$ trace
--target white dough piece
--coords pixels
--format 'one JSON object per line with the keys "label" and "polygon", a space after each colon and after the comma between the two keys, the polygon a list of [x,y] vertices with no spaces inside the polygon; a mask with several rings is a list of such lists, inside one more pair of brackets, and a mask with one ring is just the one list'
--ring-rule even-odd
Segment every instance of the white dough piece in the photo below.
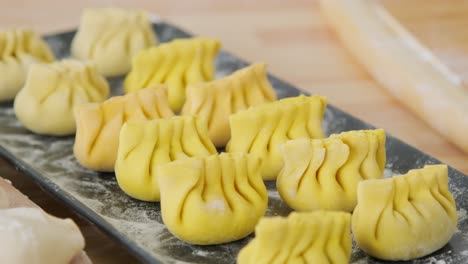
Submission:
{"label": "white dough piece", "polygon": [[1,263],[28,264],[61,264],[68,263],[83,250],[85,243],[80,231],[74,222],[70,219],[61,219],[48,215],[38,208],[13,208],[0,210],[0,255]]}

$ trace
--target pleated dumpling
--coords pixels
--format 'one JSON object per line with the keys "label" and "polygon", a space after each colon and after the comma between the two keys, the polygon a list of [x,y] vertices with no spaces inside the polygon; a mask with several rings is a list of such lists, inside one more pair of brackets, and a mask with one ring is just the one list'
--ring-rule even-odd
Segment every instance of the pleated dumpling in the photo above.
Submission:
{"label": "pleated dumpling", "polygon": [[232,154],[224,153],[203,158],[181,159],[159,167],[158,171],[161,194],[161,212],[164,223],[170,232],[183,241],[193,244],[207,245],[231,242],[245,237],[254,231],[255,226],[260,218],[264,215],[268,204],[268,194],[260,173],[260,159],[241,153]]}
{"label": "pleated dumpling", "polygon": [[301,211],[308,211],[320,209],[325,210],[338,210],[352,212],[357,204],[357,187],[360,181],[370,179],[378,179],[383,177],[386,159],[385,146],[385,132],[381,129],[371,130],[351,131],[333,135],[326,139],[299,139],[288,141],[279,148],[284,161],[284,166],[277,179],[277,188],[281,197],[291,208]]}
{"label": "pleated dumpling", "polygon": [[27,73],[31,64],[42,62],[48,63],[54,61],[54,56],[47,44],[42,40],[40,36],[31,30],[19,29],[0,31],[0,101],[12,100],[23,86],[25,82]]}
{"label": "pleated dumpling", "polygon": [[132,59],[132,69],[125,79],[125,88],[126,92],[130,92],[135,91],[152,84],[167,84],[169,87],[168,94],[170,107],[176,112],[179,112],[185,100],[185,89],[187,85],[213,80],[215,76],[214,61],[220,47],[220,42],[214,39],[199,37],[198,38],[178,39],[140,52]]}
{"label": "pleated dumpling", "polygon": [[276,95],[267,78],[266,71],[266,64],[262,63],[258,63],[237,71],[230,75],[222,79],[206,83],[200,83],[187,86],[187,99],[182,109],[182,115],[196,115],[208,119],[208,129],[210,138],[217,147],[225,146],[230,137],[229,120],[229,115],[248,108],[252,106],[256,106],[268,102],[276,100]]}
{"label": "pleated dumpling", "polygon": [[226,149],[229,152],[237,152],[252,153],[258,156],[262,159],[262,175],[264,180],[275,180],[283,165],[282,157],[278,151],[278,146],[290,139],[305,138],[323,138],[322,122],[324,113],[326,106],[326,98],[319,96],[297,96],[299,97],[287,98],[254,107],[231,115],[229,119],[231,132],[231,139]]}
{"label": "pleated dumpling", "polygon": [[123,75],[130,71],[131,63],[131,58],[137,53],[142,50],[157,44],[157,37],[153,30],[149,15],[145,12],[137,10],[132,10],[116,8],[96,8],[94,9],[87,9],[83,12],[79,28],[72,42],[71,50],[72,56],[81,60],[90,60],[96,63],[98,71],[105,76],[112,76]]}
{"label": "pleated dumpling", "polygon": [[407,174],[386,179],[362,181],[358,187],[358,202],[352,217],[352,228],[355,240],[361,249],[371,256],[386,260],[409,260],[427,255],[443,247],[450,239],[457,228],[457,212],[455,202],[448,188],[448,169],[446,165],[427,165],[421,169],[410,170]]}
{"label": "pleated dumpling", "polygon": [[76,136],[74,146],[74,155],[82,166],[99,171],[113,171],[117,157],[120,130],[124,123],[128,121],[149,120],[171,117],[174,115],[168,105],[166,91],[165,87],[155,87],[155,86],[122,96],[113,97],[100,104],[83,104],[75,109],[75,113],[77,128]]}
{"label": "pleated dumpling", "polygon": [[38,208],[25,208],[13,208],[0,210],[0,254],[2,263],[21,264],[37,263],[58,264],[71,263],[72,260],[81,253],[85,245],[84,239],[76,224],[70,219],[60,219],[47,214]]}
{"label": "pleated dumpling", "polygon": [[325,263],[336,264],[349,263],[351,255],[352,245],[350,228],[351,216],[349,213],[328,211],[316,211],[314,212],[292,212],[287,218],[281,217],[266,217],[261,219],[255,229],[255,238],[240,251],[237,260],[237,264],[289,263],[287,264],[310,264]]}
{"label": "pleated dumpling", "polygon": [[144,121],[127,122],[122,128],[120,133],[119,142],[118,155],[115,167],[116,178],[121,189],[130,196],[139,200],[156,202],[160,200],[160,190],[158,182],[158,175],[157,166],[176,160],[189,157],[204,157],[217,153],[214,146],[208,137],[206,122],[193,116],[178,116],[173,118]]}
{"label": "pleated dumpling", "polygon": [[63,60],[63,61],[47,64],[36,64],[32,65],[27,77],[26,84],[16,97],[14,103],[14,108],[16,116],[26,128],[36,133],[51,135],[67,135],[74,134],[76,129],[75,121],[73,112],[75,107],[81,104],[91,102],[102,102],[109,96],[109,86],[105,78],[100,75],[97,71],[94,64],[89,62],[85,63],[73,60]]}

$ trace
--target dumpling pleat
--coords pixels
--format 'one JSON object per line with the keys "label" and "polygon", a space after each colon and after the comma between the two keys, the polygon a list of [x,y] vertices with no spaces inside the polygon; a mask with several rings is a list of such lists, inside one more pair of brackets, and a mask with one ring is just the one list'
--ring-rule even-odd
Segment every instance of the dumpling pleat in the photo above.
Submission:
{"label": "dumpling pleat", "polygon": [[203,67],[205,56],[203,54],[207,52],[201,40],[197,38],[197,40],[191,48],[190,56],[188,59],[190,62],[185,69],[185,72],[181,75],[185,77],[185,82],[181,83],[178,87],[182,88],[181,89],[180,93],[184,93],[186,84],[196,84],[205,80],[211,80],[205,78],[208,76],[204,76],[204,72]]}
{"label": "dumpling pleat", "polygon": [[218,50],[219,50],[221,45],[220,42],[202,42],[203,45],[205,45],[204,52],[204,58],[200,61],[202,62],[203,74],[205,79],[203,80],[211,80],[215,79],[215,72],[214,63],[207,63],[214,61],[217,55]]}
{"label": "dumpling pleat", "polygon": [[379,167],[376,159],[377,155],[378,144],[377,139],[373,136],[368,136],[368,146],[369,146],[366,159],[362,162],[361,167],[361,172],[364,179],[369,179],[374,178],[373,175],[374,175],[380,171],[381,171],[380,167]]}
{"label": "dumpling pleat", "polygon": [[[244,82],[247,81],[241,78],[232,78],[234,79],[230,80],[232,82],[231,86],[234,99],[234,103],[232,113],[235,113],[241,110],[247,109],[249,106],[246,99],[246,93],[247,93]],[[236,89],[235,90],[236,87],[240,87]]]}
{"label": "dumpling pleat", "polygon": [[351,242],[350,225],[350,214],[342,212],[332,212],[316,211],[308,213],[301,213],[293,212],[287,218],[283,217],[265,217],[260,220],[255,230],[255,238],[248,243],[240,252],[237,259],[237,263],[241,264],[286,263],[348,263],[350,259],[352,246]]}
{"label": "dumpling pleat", "polygon": [[[281,113],[281,117],[277,122],[277,126],[273,129],[273,133],[270,138],[270,141],[267,148],[269,152],[278,153],[278,142],[285,142],[289,140],[288,133],[284,131],[302,131],[293,136],[293,138],[305,138],[309,136],[305,132],[304,134],[305,130],[298,120],[297,116],[300,111],[297,107],[291,107],[291,110],[282,111],[278,109]],[[271,116],[270,118],[276,118]]]}
{"label": "dumpling pleat", "polygon": [[[314,139],[302,138],[286,141],[279,150],[284,165],[277,179],[277,186],[281,196],[289,206],[297,210],[307,211],[320,209],[325,210],[343,210],[351,212],[355,208],[357,197],[357,187],[360,181],[365,179],[362,175],[364,170],[368,179],[382,178],[383,174],[376,156],[383,154],[380,160],[385,160],[385,152],[379,149],[369,153],[369,139],[366,135],[375,133],[384,135],[378,142],[384,142],[385,135],[383,130],[368,130],[363,131],[351,131],[333,135],[325,139]],[[384,144],[373,144],[378,148],[385,147]],[[297,168],[308,167],[300,173]],[[361,165],[366,162],[366,166]]]}
{"label": "dumpling pleat", "polygon": [[[259,63],[241,69],[221,79],[206,83],[200,82],[187,86],[187,100],[182,109],[182,115],[197,115],[208,120],[209,135],[211,139],[217,147],[224,147],[230,138],[229,119],[230,114],[236,113],[249,107],[256,106],[271,101],[271,99],[265,97],[262,90],[267,88],[261,87],[258,78],[256,68],[265,68],[265,63]],[[274,90],[270,92],[274,95]],[[262,79],[266,76],[260,76]]]}
{"label": "dumpling pleat", "polygon": [[[132,70],[125,80],[125,88],[126,92],[134,91],[142,88],[142,83],[146,86],[156,83],[168,85],[168,97],[172,109],[177,112],[181,109],[185,101],[186,93],[185,95],[186,86],[211,80],[214,75],[214,70],[213,62],[219,48],[219,42],[213,39],[203,38],[192,38],[190,39],[177,39],[153,48],[140,52],[132,61]],[[210,69],[213,73],[206,74]]]}
{"label": "dumpling pleat", "polygon": [[247,174],[248,170],[247,165],[245,162],[237,162],[236,165],[236,172],[237,176],[235,179],[235,187],[238,192],[239,196],[245,200],[248,204],[252,204],[255,198],[256,197],[253,197],[252,193],[249,187],[251,187],[251,186],[248,180]]}
{"label": "dumpling pleat", "polygon": [[439,249],[445,245],[456,230],[457,220],[456,205],[451,195],[446,199],[439,191],[439,182],[443,189],[448,189],[448,180],[447,165],[428,165],[421,169],[413,170],[404,175],[380,180],[370,180],[361,182],[358,189],[358,204],[353,215],[353,232],[359,246],[369,255],[386,260],[407,260],[427,255]]}
{"label": "dumpling pleat", "polygon": [[[77,125],[77,137],[75,141],[74,148],[75,155],[80,163],[84,166],[96,170],[113,171],[118,150],[120,129],[124,123],[130,121],[149,120],[174,116],[174,114],[169,108],[163,88],[157,87],[150,87],[134,93],[128,94],[124,96],[114,97],[100,104],[92,106],[88,104],[84,104],[77,107],[76,111]],[[89,141],[95,142],[90,149],[83,153],[82,146],[87,145]],[[92,123],[99,117],[101,123],[99,127],[87,125]],[[94,130],[95,138],[90,138],[88,131]],[[96,109],[91,112],[87,112],[89,108]],[[89,113],[83,115],[80,112]]]}
{"label": "dumpling pleat", "polygon": [[[407,187],[408,191],[407,196],[407,201],[406,205],[409,207],[408,211],[412,211],[415,215],[418,215],[418,217],[423,217],[423,215],[413,203],[414,199],[414,194],[411,192],[409,187],[410,185],[407,178],[403,178],[403,179],[405,183],[404,183]],[[413,217],[412,217],[413,219],[415,218]]]}
{"label": "dumpling pleat", "polygon": [[140,51],[157,44],[157,37],[152,29],[152,25],[148,14],[142,11],[116,8],[99,8],[95,9],[86,9],[81,18],[80,26],[72,41],[71,50],[72,56],[83,61],[88,60],[93,61],[97,66],[98,71],[107,77],[124,75],[130,70],[132,57]]}
{"label": "dumpling pleat", "polygon": [[[265,200],[268,195],[267,191],[264,187],[264,183],[260,178],[254,177],[250,176],[252,177],[247,177],[247,179],[249,183],[253,190],[255,190],[256,194],[258,195],[259,199]],[[251,158],[246,161],[247,167],[248,175],[254,175],[261,167],[261,161],[258,157],[252,156],[252,158]]]}
{"label": "dumpling pleat", "polygon": [[[119,146],[117,158],[115,165],[116,177],[122,190],[134,198],[147,201],[160,201],[160,192],[158,180],[158,170],[159,166],[170,162],[193,157],[202,157],[211,155],[217,152],[213,145],[208,142],[204,143],[202,138],[206,138],[206,129],[200,133],[200,127],[205,124],[201,121],[194,117],[175,117],[167,119],[144,120],[128,122],[122,127],[119,140]],[[145,159],[140,160],[136,158],[132,160],[124,160],[125,148],[135,140],[140,141],[139,146],[134,150],[136,157],[145,157]],[[133,126],[147,131],[144,138],[134,138],[133,131]],[[147,184],[143,184],[141,180],[148,177],[152,180]],[[151,163],[146,163],[146,157],[150,159]],[[151,151],[146,150],[151,147]]]}
{"label": "dumpling pleat", "polygon": [[[169,56],[168,64],[165,65],[166,69],[167,75],[162,78],[161,83],[167,83],[169,89],[168,96],[171,107],[174,111],[178,111],[185,98],[185,87],[190,81],[189,77],[185,73],[187,70],[187,65],[179,62],[187,60],[193,62],[193,48],[182,43],[179,43],[179,50],[185,50],[182,52],[171,52],[168,46],[169,53],[165,56]],[[155,81],[152,79],[151,83]]]}
{"label": "dumpling pleat", "polygon": [[267,99],[269,100],[267,101],[273,101],[277,99],[277,97],[275,93],[273,88],[268,80],[266,70],[266,64],[264,64],[259,67],[255,68],[255,73],[254,75],[257,81],[257,82],[261,88],[261,92],[263,93],[263,97]]}
{"label": "dumpling pleat", "polygon": [[85,145],[85,152],[87,155],[91,155],[93,149],[96,144],[99,135],[98,131],[102,130],[103,122],[103,118],[102,113],[94,108],[89,108],[77,114],[75,114],[78,126],[85,127],[83,123],[87,119],[86,116],[94,116],[95,118],[86,123],[86,127],[90,129],[82,129],[83,136],[91,139],[83,145]]}
{"label": "dumpling pleat", "polygon": [[321,99],[317,100],[311,100],[310,103],[306,104],[306,107],[309,108],[307,112],[308,116],[308,121],[307,125],[308,137],[313,138],[323,138],[324,136],[323,129],[322,131],[322,126],[323,116],[325,112],[327,102],[325,98],[321,97],[318,97]]}
{"label": "dumpling pleat", "polygon": [[[144,117],[141,119],[146,120],[150,120],[155,118],[157,116],[152,116],[151,111],[149,111],[149,107],[145,102],[142,97],[144,95],[140,94],[134,94],[133,96],[135,100],[132,105],[138,105],[142,107],[137,107],[133,109],[131,108],[133,107],[126,107],[124,108],[129,109],[129,113],[135,112],[134,113],[136,114],[130,114],[127,116],[135,116]],[[156,105],[156,112],[158,116],[160,115],[158,107],[158,105]],[[149,94],[145,96],[153,96],[153,94]],[[124,120],[128,120],[131,118],[127,118]]]}
{"label": "dumpling pleat", "polygon": [[[357,182],[364,179],[362,169],[362,164],[368,155],[368,147],[369,143],[365,132],[361,131],[355,131],[355,133],[343,133],[341,137],[339,137],[350,149],[348,160],[337,172],[337,179],[343,187],[346,192],[356,190]],[[356,174],[354,181],[351,175]]]}
{"label": "dumpling pleat", "polygon": [[[151,147],[151,152],[148,156],[149,163],[145,165],[144,163],[143,166],[148,168],[148,177],[151,178],[157,170],[157,162],[155,162],[156,153],[158,149],[157,147],[160,143],[160,139],[158,138],[154,139],[156,140],[151,140],[148,142],[141,141],[139,145],[143,144],[149,144]],[[137,151],[136,147],[133,151]],[[138,145],[136,146],[137,148],[138,146]]]}
{"label": "dumpling pleat", "polygon": [[134,133],[135,137],[128,141],[126,145],[121,147],[122,155],[124,160],[127,160],[131,158],[135,153],[139,147],[140,145],[144,143],[144,140],[141,140],[145,138],[147,133],[142,129],[136,126],[129,126],[130,127],[127,129],[131,129],[133,135]]}
{"label": "dumpling pleat", "polygon": [[[84,63],[73,60],[65,60],[51,64],[35,64],[31,65],[25,85],[21,91],[16,95],[14,105],[15,114],[25,127],[35,133],[49,135],[54,135],[61,136],[74,134],[76,130],[76,123],[74,113],[74,108],[83,103],[103,102],[109,94],[109,87],[107,82],[104,77],[89,78],[88,72],[97,71],[95,67],[92,63]],[[90,96],[95,93],[97,96]],[[98,82],[94,81],[100,78]]]}
{"label": "dumpling pleat", "polygon": [[[316,96],[307,97],[305,96],[298,96],[300,97],[288,98],[254,107],[241,111],[230,116],[231,140],[226,148],[228,152],[235,152],[254,153],[263,159],[262,172],[264,179],[271,180],[276,178],[283,164],[280,154],[278,152],[278,146],[292,138],[310,138],[323,135],[321,124],[324,106],[322,107],[325,101],[322,97]],[[319,131],[309,134],[309,128],[311,121],[308,119],[317,119]],[[320,105],[319,112],[308,115],[298,114],[301,112],[307,112],[313,109],[308,106],[318,103]]]}
{"label": "dumpling pleat", "polygon": [[196,131],[201,144],[206,149],[211,153],[217,152],[212,142],[208,136],[207,126],[206,124],[206,120],[202,120],[201,122],[195,123],[195,131]]}
{"label": "dumpling pleat", "polygon": [[[180,239],[189,243],[205,245],[224,243],[240,239],[246,236],[252,232],[258,219],[266,212],[268,201],[268,194],[259,172],[259,167],[255,158],[241,153],[231,154],[224,153],[204,157],[180,159],[160,166],[158,170],[160,176],[159,181],[161,188],[161,208],[163,220],[170,232]],[[174,217],[179,214],[178,210],[182,210],[184,222],[174,221]],[[175,186],[180,186],[180,190],[174,193]],[[182,200],[184,208],[174,207],[179,205]],[[188,185],[192,186],[193,182],[197,182],[194,188],[188,188]],[[201,230],[200,227],[208,227]]]}
{"label": "dumpling pleat", "polygon": [[290,140],[300,138],[306,138],[310,137],[308,136],[310,132],[308,131],[306,126],[300,124],[302,119],[303,120],[307,120],[311,117],[308,115],[308,111],[302,111],[302,109],[296,108],[294,108],[294,110],[290,117],[292,122],[287,132],[286,136],[286,140]]}
{"label": "dumpling pleat", "polygon": [[219,167],[220,175],[218,178],[220,182],[221,190],[222,194],[229,209],[232,213],[236,213],[236,201],[232,197],[235,192],[234,185],[233,180],[234,182],[234,173],[235,173],[232,169],[235,165],[229,160],[218,157],[219,161]]}
{"label": "dumpling pleat", "polygon": [[[448,215],[451,215],[453,211],[453,207],[454,201],[452,197],[450,196],[445,196],[440,192],[440,188],[441,184],[439,184],[439,175],[436,174],[431,180],[428,184],[430,193],[437,202],[443,209]],[[445,186],[448,186],[448,183],[445,183]]]}

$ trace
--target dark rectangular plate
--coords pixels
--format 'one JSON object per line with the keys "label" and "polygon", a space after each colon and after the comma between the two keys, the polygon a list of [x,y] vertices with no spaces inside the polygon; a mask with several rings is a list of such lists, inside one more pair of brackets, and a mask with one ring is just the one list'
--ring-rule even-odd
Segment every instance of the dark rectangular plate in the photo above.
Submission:
{"label": "dark rectangular plate", "polygon": [[[254,235],[236,242],[212,246],[193,246],[180,241],[169,233],[162,222],[159,203],[146,203],[130,198],[121,191],[116,182],[114,174],[108,173],[97,173],[81,167],[74,158],[72,149],[74,137],[53,137],[36,135],[25,130],[15,117],[11,103],[0,105],[0,153],[7,158],[42,186],[120,242],[143,261],[149,263],[235,263],[238,252]],[[468,208],[468,177],[450,167],[449,171],[450,189],[456,200],[459,217],[459,229],[448,244],[444,248],[425,258],[413,261],[413,263],[468,263],[468,221],[466,215]],[[410,169],[419,168],[426,164],[440,163],[439,161],[425,154],[389,135],[387,141],[387,176],[406,172]],[[344,131],[371,128],[373,127],[329,105],[326,111],[323,125],[327,135]],[[247,65],[246,62],[222,50],[216,60],[217,78],[221,77]],[[75,31],[46,36],[45,38],[58,58],[68,57],[70,45]],[[291,211],[280,199],[273,182],[268,182],[269,206],[266,215],[286,215]],[[153,26],[161,42],[166,42],[172,39],[192,36],[168,23],[158,22]],[[295,96],[301,93],[298,89],[273,76],[268,76],[280,98]],[[354,244],[351,263],[382,263],[381,261],[368,257]],[[122,94],[122,78],[110,79],[113,95]]]}

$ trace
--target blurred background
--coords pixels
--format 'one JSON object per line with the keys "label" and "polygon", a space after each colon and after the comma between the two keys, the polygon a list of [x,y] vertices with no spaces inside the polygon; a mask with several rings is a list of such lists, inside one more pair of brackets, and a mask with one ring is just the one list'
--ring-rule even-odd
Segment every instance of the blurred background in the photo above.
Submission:
{"label": "blurred background", "polygon": [[[0,0],[0,27],[30,27],[44,34],[54,33],[74,29],[78,26],[82,10],[87,7],[116,6],[143,9],[155,14],[159,18],[181,27],[194,34],[219,38],[223,44],[223,48],[251,62],[266,61],[270,72],[305,91],[326,96],[330,103],[375,126],[383,128],[389,133],[467,174],[468,170],[468,155],[450,143],[387,93],[343,47],[333,32],[328,28],[319,12],[316,0],[258,0],[254,1],[204,0],[160,0],[156,1],[140,0],[88,0],[84,1],[58,0]],[[431,50],[439,59],[464,80],[468,77],[468,1],[458,0],[385,0],[380,3],[407,28],[420,42]],[[71,216],[79,222],[87,238],[89,256],[97,263],[132,263],[136,261],[123,249],[95,228],[41,191],[13,167],[2,160],[0,164],[0,175],[9,178],[24,178],[23,191],[52,214],[64,217]]]}

